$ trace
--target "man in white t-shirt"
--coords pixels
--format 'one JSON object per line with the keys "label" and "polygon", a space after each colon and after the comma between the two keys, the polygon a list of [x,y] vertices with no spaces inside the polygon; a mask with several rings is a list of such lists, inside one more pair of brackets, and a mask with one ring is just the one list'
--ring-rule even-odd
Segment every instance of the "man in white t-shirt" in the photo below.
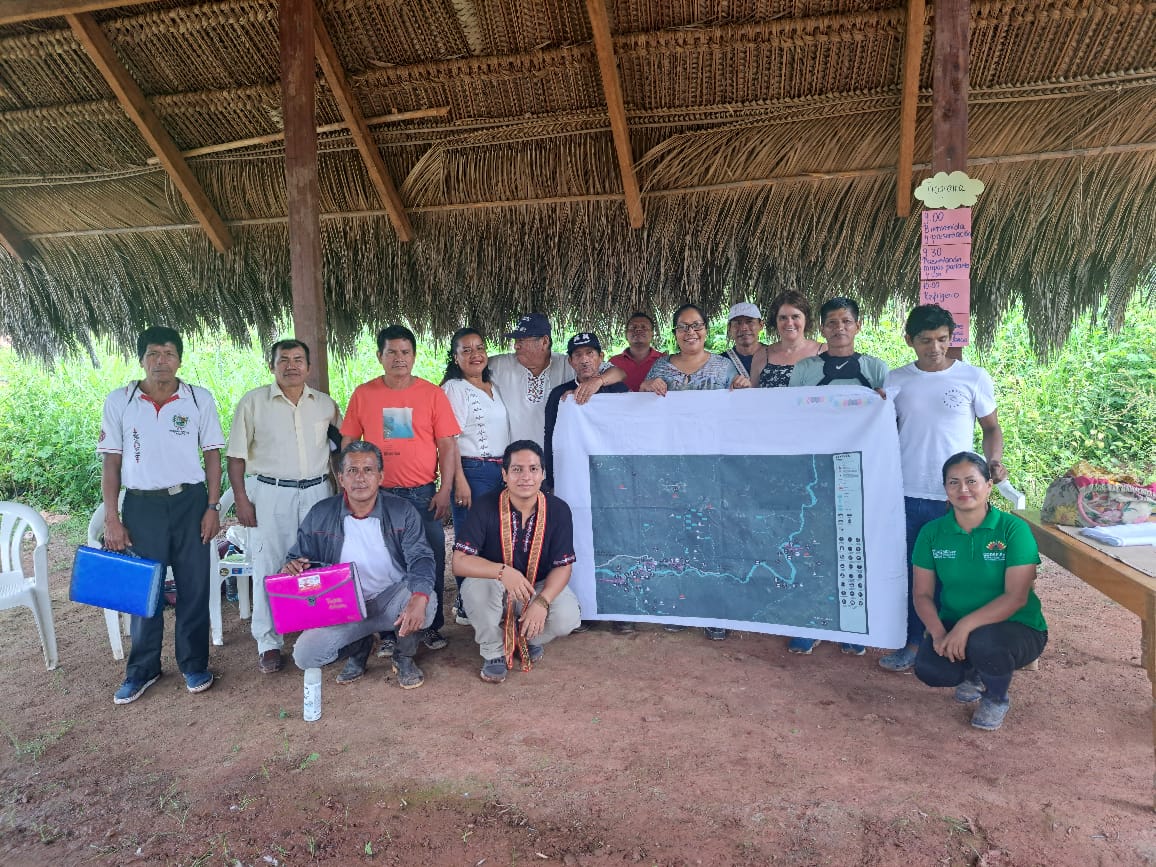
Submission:
{"label": "man in white t-shirt", "polygon": [[[528,440],[544,445],[546,404],[551,391],[571,378],[571,372],[566,354],[552,352],[552,335],[550,320],[542,313],[530,313],[520,317],[514,329],[504,336],[514,342],[514,353],[492,356],[489,360],[492,381],[496,383],[508,413],[511,441]],[[575,403],[584,404],[604,385],[620,382],[626,378],[625,371],[604,362],[600,371],[601,379],[580,385],[574,393]]]}
{"label": "man in white t-shirt", "polygon": [[[137,343],[138,358],[146,376],[112,392],[105,400],[97,451],[102,457],[101,491],[105,512],[104,546],[116,552],[131,548],[134,553],[172,570],[177,592],[174,644],[176,661],[190,693],[200,693],[212,687],[214,676],[208,669],[209,645],[209,544],[218,533],[222,474],[220,452],[225,443],[212,393],[178,379],[184,342],[172,328],[153,326],[140,333]],[[115,704],[128,704],[139,698],[160,676],[164,618],[163,607],[148,617],[132,616],[132,642],[123,683],[113,696]],[[122,506],[119,501],[122,484],[125,490]]]}
{"label": "man in white t-shirt", "polygon": [[942,478],[943,463],[952,455],[973,449],[976,420],[982,431],[982,448],[995,482],[1006,480],[1007,472],[1002,462],[1003,436],[998,420],[992,379],[984,370],[948,356],[952,334],[956,326],[950,313],[937,305],[919,305],[910,312],[905,325],[905,341],[916,352],[917,360],[888,374],[884,389],[894,402],[897,415],[905,502],[909,591],[907,646],[881,658],[880,665],[888,671],[911,671],[924,629],[911,601],[911,556],[917,535],[926,523],[947,513],[947,501]]}
{"label": "man in white t-shirt", "polygon": [[296,575],[312,566],[351,562],[356,565],[367,608],[367,618],[358,622],[304,630],[298,638],[293,651],[294,662],[301,669],[320,667],[345,657],[346,664],[335,680],[348,684],[364,675],[377,633],[397,633],[391,666],[402,689],[421,687],[425,677],[414,661],[420,635],[432,624],[438,604],[434,595],[435,560],[425,532],[423,517],[411,503],[382,489],[383,459],[378,446],[360,439],[346,445],[341,454],[339,481],[344,493],[323,500],[312,507],[299,528],[296,543],[289,553],[284,571]]}

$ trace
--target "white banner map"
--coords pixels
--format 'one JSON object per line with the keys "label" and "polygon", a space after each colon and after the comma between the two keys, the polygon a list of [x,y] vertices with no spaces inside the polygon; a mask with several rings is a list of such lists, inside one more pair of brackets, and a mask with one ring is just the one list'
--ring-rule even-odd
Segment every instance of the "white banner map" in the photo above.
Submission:
{"label": "white banner map", "polygon": [[585,618],[710,626],[894,648],[905,644],[907,600],[903,503],[894,405],[863,387],[818,387],[596,396],[585,406],[563,401],[554,435],[555,492],[573,508],[577,560],[571,581]]}

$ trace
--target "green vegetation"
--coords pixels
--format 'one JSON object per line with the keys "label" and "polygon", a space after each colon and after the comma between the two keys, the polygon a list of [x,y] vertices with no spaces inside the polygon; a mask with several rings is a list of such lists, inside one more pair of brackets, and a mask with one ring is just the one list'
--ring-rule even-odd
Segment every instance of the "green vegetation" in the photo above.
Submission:
{"label": "green vegetation", "polygon": [[[1028,494],[1030,503],[1038,505],[1048,482],[1079,460],[1151,474],[1156,462],[1156,310],[1137,304],[1127,314],[1128,327],[1116,334],[1086,318],[1077,325],[1067,346],[1044,366],[1029,349],[1028,325],[1017,310],[1005,317],[993,346],[986,354],[968,350],[968,359],[988,369],[996,383],[999,412],[1006,439],[1006,459],[1014,484]],[[17,499],[44,509],[85,514],[99,502],[99,463],[93,450],[99,434],[101,401],[110,390],[133,380],[139,373],[137,362],[110,354],[98,356],[98,369],[86,358],[68,357],[51,369],[20,361],[10,349],[0,347],[0,499]],[[187,341],[182,377],[210,389],[217,399],[226,433],[232,408],[245,391],[270,380],[258,345],[240,351],[228,343],[204,336]],[[861,351],[877,355],[895,367],[914,357],[901,338],[904,311],[894,309],[864,326],[857,344]],[[331,392],[342,406],[356,385],[380,373],[370,333],[358,342],[365,350],[353,358],[331,363]],[[423,344],[414,373],[438,383],[444,367],[446,344]],[[725,349],[724,325],[716,322],[711,334],[713,350]],[[660,319],[660,334],[670,334],[666,318]],[[614,352],[624,342],[618,334]]]}

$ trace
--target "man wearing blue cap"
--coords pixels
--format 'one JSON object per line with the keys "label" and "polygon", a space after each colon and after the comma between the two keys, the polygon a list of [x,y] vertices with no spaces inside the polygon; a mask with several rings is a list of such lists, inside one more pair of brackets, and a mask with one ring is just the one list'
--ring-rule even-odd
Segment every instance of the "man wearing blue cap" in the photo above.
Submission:
{"label": "man wearing blue cap", "polygon": [[[504,336],[514,342],[514,352],[490,357],[489,365],[492,379],[497,385],[508,413],[511,441],[528,440],[543,444],[545,439],[545,415],[547,399],[554,388],[563,383],[569,374],[566,355],[552,352],[552,333],[549,319],[542,313],[530,313],[520,317],[515,328]],[[582,405],[599,389],[596,382],[578,386],[574,397]],[[605,383],[622,382],[626,372],[607,364],[602,372]]]}

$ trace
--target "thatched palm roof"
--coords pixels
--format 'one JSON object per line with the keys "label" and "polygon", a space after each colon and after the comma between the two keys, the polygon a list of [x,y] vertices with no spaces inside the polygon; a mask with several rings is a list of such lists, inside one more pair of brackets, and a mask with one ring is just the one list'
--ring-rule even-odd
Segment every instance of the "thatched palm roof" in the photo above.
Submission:
{"label": "thatched palm roof", "polygon": [[[641,231],[629,227],[584,0],[320,0],[319,7],[366,116],[448,107],[446,116],[373,126],[374,136],[414,225],[415,241],[398,242],[347,132],[322,133],[320,167],[325,284],[331,339],[345,347],[362,326],[402,318],[442,335],[467,320],[494,330],[531,307],[604,328],[638,306],[665,310],[690,297],[715,310],[739,297],[765,301],[785,288],[855,295],[875,310],[891,296],[910,301],[918,295],[918,216],[895,218],[895,178],[905,6],[896,0],[612,0],[608,6],[646,219]],[[278,142],[189,158],[189,165],[233,233],[233,249],[215,251],[65,22],[48,19],[0,26],[0,212],[28,238],[37,255],[21,263],[0,250],[0,328],[21,351],[48,357],[97,335],[123,338],[145,323],[222,327],[234,335],[273,328],[290,302],[283,150]],[[970,171],[989,187],[975,209],[974,330],[983,340],[1002,312],[1021,298],[1037,326],[1040,346],[1062,342],[1079,313],[1098,308],[1117,318],[1138,288],[1151,287],[1156,267],[1156,2],[992,1],[971,4]],[[95,16],[179,147],[187,150],[281,131],[276,2],[230,0],[126,7]],[[930,159],[931,27],[925,29],[916,163]],[[340,122],[337,106],[319,75],[318,124]]]}

